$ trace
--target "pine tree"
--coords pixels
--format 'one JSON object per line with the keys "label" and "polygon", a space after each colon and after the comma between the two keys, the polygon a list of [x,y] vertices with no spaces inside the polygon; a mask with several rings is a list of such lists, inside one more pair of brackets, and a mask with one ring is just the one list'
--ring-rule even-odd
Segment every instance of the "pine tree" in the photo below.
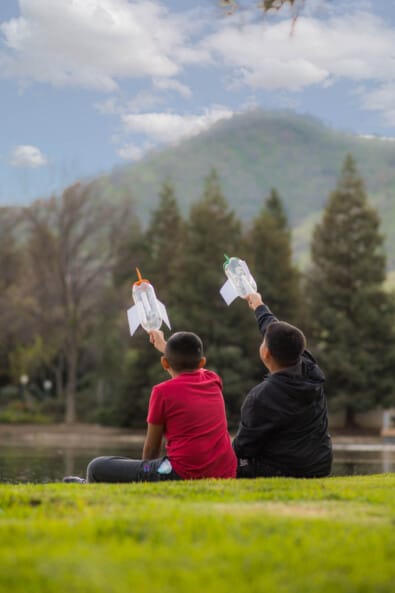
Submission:
{"label": "pine tree", "polygon": [[192,206],[187,224],[187,233],[185,243],[179,247],[181,251],[181,266],[178,290],[179,306],[185,305],[181,321],[187,323],[193,331],[200,331],[202,338],[222,334],[221,316],[224,312],[224,303],[219,293],[219,289],[226,279],[223,272],[224,253],[236,254],[240,246],[241,234],[241,225],[233,211],[230,211],[226,200],[223,194],[216,171],[212,170],[206,180],[202,197]]}
{"label": "pine tree", "polygon": [[147,258],[145,266],[147,266],[147,271],[145,272],[158,289],[161,300],[166,300],[166,306],[172,307],[171,300],[173,289],[179,269],[180,249],[185,237],[185,224],[180,213],[179,207],[172,184],[166,180],[161,189],[158,207],[152,212],[149,226],[145,234],[145,240],[147,247]]}
{"label": "pine tree", "polygon": [[[179,271],[179,260],[185,232],[185,224],[181,216],[173,187],[168,181],[162,185],[158,207],[152,212],[148,227],[143,233],[137,229],[135,233],[131,233],[130,241],[123,248],[121,256],[121,269],[129,269],[129,275],[123,278],[129,280],[129,293],[131,294],[133,267],[139,267],[144,277],[149,279],[154,287],[158,299],[165,304],[173,330],[178,313],[176,296],[177,275]],[[140,329],[132,338],[128,337],[125,349],[123,372],[124,384],[121,390],[121,397],[118,404],[121,425],[137,425],[145,421],[149,395],[153,384],[157,383],[167,378],[161,367],[158,354],[149,342],[147,334]],[[162,326],[163,330],[168,333],[167,327]],[[130,296],[130,307],[133,302]],[[128,264],[126,268],[124,262]]]}
{"label": "pine tree", "polygon": [[330,196],[321,223],[316,226],[313,236],[311,249],[312,265],[307,284],[307,293],[312,325],[312,332],[323,367],[327,375],[327,392],[337,406],[346,409],[347,424],[353,424],[356,411],[367,410],[379,404],[387,405],[394,401],[395,367],[395,315],[393,298],[382,289],[386,273],[386,263],[383,245],[383,238],[379,231],[380,222],[377,212],[369,205],[362,180],[357,173],[352,157],[347,155],[336,189]]}
{"label": "pine tree", "polygon": [[136,275],[135,268],[142,265],[142,261],[147,259],[148,248],[146,244],[146,238],[141,226],[140,220],[135,215],[130,221],[127,236],[120,244],[117,251],[116,260],[113,267],[113,284],[118,289],[126,284],[130,287],[132,282],[136,279]]}
{"label": "pine tree", "polygon": [[246,239],[247,249],[247,258],[258,285],[258,289],[262,294],[263,298],[279,318],[295,323],[299,322],[300,307],[299,274],[292,262],[291,234],[281,198],[276,190],[272,189],[259,214],[253,221],[251,230]]}
{"label": "pine tree", "polygon": [[202,197],[192,206],[187,224],[187,233],[185,243],[179,246],[181,254],[181,266],[177,284],[177,304],[179,312],[177,319],[177,329],[195,331],[203,340],[208,361],[208,367],[218,372],[223,378],[225,399],[230,416],[239,417],[240,404],[253,380],[253,373],[252,369],[257,361],[257,351],[258,335],[255,345],[253,358],[248,354],[251,348],[249,329],[256,327],[246,304],[238,299],[228,308],[220,296],[219,291],[226,278],[223,271],[224,253],[238,256],[241,246],[241,224],[229,207],[222,191],[217,173],[213,169],[206,180]]}

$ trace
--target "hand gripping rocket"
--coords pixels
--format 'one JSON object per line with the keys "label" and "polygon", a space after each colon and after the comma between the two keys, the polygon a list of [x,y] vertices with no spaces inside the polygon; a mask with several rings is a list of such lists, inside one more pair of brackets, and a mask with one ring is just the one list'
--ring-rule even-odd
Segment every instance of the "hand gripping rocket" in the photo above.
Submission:
{"label": "hand gripping rocket", "polygon": [[228,306],[238,297],[244,298],[249,294],[257,292],[257,285],[247,266],[246,262],[236,257],[229,257],[225,254],[224,270],[228,279],[219,292]]}
{"label": "hand gripping rocket", "polygon": [[140,270],[136,268],[138,279],[133,285],[132,292],[133,299],[135,304],[127,310],[127,315],[131,337],[140,324],[147,332],[156,329],[160,329],[163,320],[170,329],[170,324],[165,306],[157,298],[153,287],[147,279],[143,279],[141,275]]}

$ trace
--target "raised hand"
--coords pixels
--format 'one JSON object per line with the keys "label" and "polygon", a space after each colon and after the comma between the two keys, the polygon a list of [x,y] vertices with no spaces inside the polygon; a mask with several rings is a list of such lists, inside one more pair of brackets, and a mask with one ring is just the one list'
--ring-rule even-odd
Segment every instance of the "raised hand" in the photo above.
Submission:
{"label": "raised hand", "polygon": [[163,353],[165,352],[166,342],[163,331],[159,330],[151,330],[149,333],[150,342],[159,352]]}
{"label": "raised hand", "polygon": [[254,311],[259,306],[263,304],[264,304],[262,299],[261,294],[256,292],[257,293],[252,293],[248,295],[245,297],[248,304],[250,308]]}

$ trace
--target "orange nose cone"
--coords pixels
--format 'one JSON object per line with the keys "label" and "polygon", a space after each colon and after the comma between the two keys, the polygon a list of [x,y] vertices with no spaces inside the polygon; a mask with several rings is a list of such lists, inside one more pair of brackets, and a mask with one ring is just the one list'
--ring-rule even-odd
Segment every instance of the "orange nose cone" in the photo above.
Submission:
{"label": "orange nose cone", "polygon": [[136,267],[136,271],[138,279],[137,281],[133,283],[133,286],[138,286],[145,282],[145,283],[149,283],[149,280],[145,279],[143,279],[140,271],[139,268]]}

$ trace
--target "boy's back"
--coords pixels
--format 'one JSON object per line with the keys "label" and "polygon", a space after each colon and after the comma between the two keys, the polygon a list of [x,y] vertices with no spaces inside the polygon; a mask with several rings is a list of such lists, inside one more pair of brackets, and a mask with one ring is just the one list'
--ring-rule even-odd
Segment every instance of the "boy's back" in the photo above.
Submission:
{"label": "boy's back", "polygon": [[222,381],[216,373],[205,369],[198,369],[193,371],[183,372],[171,379],[156,385],[152,391],[149,406],[147,423],[165,426],[166,448],[167,454],[175,471],[181,478],[188,479],[207,477],[227,478],[236,476],[236,460],[227,430],[224,402],[222,392]]}
{"label": "boy's back", "polygon": [[[327,409],[323,386],[324,382],[324,375],[311,354],[305,349],[298,363],[270,374],[248,393],[241,410],[241,420],[238,432],[233,442],[234,450],[239,458],[249,460],[249,464],[244,471],[244,476],[259,475],[285,475],[299,477],[325,476],[330,473],[332,458],[332,449],[330,436],[328,430]],[[264,336],[269,325],[278,320],[264,304],[256,308],[255,313],[260,331]],[[243,475],[243,469],[238,474]]]}
{"label": "boy's back", "polygon": [[[237,461],[227,430],[227,426],[221,379],[214,372],[203,369],[207,359],[203,356],[203,345],[200,337],[191,332],[176,332],[166,342],[162,331],[152,330],[150,334],[150,340],[154,347],[162,353],[161,362],[163,369],[167,371],[172,378],[157,385],[152,389],[147,418],[148,426],[141,459],[116,456],[102,456],[94,459],[88,464],[86,480],[77,476],[67,476],[64,481],[81,483],[90,482],[144,482],[204,478],[229,478],[236,477]],[[167,456],[160,455],[164,436],[167,441]]]}
{"label": "boy's back", "polygon": [[259,467],[272,466],[279,469],[282,474],[307,477],[325,475],[329,474],[331,463],[331,442],[328,433],[327,410],[323,388],[324,376],[312,357],[306,351],[299,366],[269,375],[248,394],[241,411],[242,424],[233,444],[236,454],[242,458],[254,458]]}

